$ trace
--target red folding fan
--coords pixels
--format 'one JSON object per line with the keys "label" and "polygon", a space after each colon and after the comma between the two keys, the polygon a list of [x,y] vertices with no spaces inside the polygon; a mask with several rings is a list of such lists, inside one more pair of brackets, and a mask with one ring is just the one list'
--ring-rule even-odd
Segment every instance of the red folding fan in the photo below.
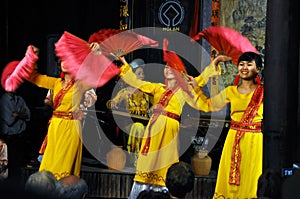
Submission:
{"label": "red folding fan", "polygon": [[91,35],[90,36],[88,42],[89,43],[95,42],[100,43],[107,39],[108,38],[112,36],[121,32],[125,31],[126,30],[116,29],[100,29],[99,31],[94,33]]}
{"label": "red folding fan", "polygon": [[105,55],[109,55],[112,53],[117,56],[122,56],[127,54],[144,46],[158,47],[158,42],[150,38],[133,32],[128,30],[129,31],[124,31],[112,29],[107,29],[105,30],[100,30],[99,32],[95,33],[90,37],[89,41],[92,42],[97,42],[100,44],[101,52]]}
{"label": "red folding fan", "polygon": [[209,43],[221,53],[225,53],[226,54],[232,58],[233,63],[237,65],[238,59],[242,53],[250,51],[253,52],[258,53],[257,49],[255,48],[247,38],[237,31],[227,27],[217,26],[212,26],[210,27],[205,29],[200,32],[195,36],[191,39],[195,40],[199,40],[202,38],[206,39]]}
{"label": "red folding fan", "polygon": [[25,79],[29,78],[30,74],[34,70],[36,61],[38,60],[38,56],[35,53],[32,46],[30,46],[26,53],[24,58],[20,61],[13,61],[8,63],[5,67],[2,73],[1,78],[1,84],[4,89],[8,92],[10,92],[14,91],[22,84]]}
{"label": "red folding fan", "polygon": [[78,79],[83,81],[87,84],[93,87],[99,87],[103,85],[112,78],[120,72],[119,68],[110,60],[106,56],[91,51],[89,43],[78,37],[70,33],[65,31],[59,40],[55,44],[55,50],[58,57],[64,62],[64,66],[67,71],[71,74],[73,78]]}
{"label": "red folding fan", "polygon": [[76,78],[84,81],[84,82],[92,87],[97,88],[95,87],[100,87],[106,83],[112,78],[120,73],[120,70],[112,61],[102,54],[89,53],[87,56],[81,65],[81,66],[77,74]]}

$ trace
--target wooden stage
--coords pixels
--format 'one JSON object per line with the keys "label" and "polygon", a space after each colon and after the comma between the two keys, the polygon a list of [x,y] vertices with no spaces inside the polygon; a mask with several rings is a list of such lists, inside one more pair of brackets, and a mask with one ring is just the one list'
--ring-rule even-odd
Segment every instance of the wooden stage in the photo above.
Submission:
{"label": "wooden stage", "polygon": [[[88,199],[100,199],[104,198],[125,199],[129,196],[133,180],[134,174],[133,172],[119,171],[100,168],[95,167],[91,166],[82,165],[81,172],[81,177],[86,180],[89,187]],[[195,179],[194,189],[187,195],[186,199],[211,199],[213,195],[216,179],[216,171],[212,171],[208,176],[196,176]],[[23,173],[25,179],[32,173],[36,172],[38,168],[24,168]]]}

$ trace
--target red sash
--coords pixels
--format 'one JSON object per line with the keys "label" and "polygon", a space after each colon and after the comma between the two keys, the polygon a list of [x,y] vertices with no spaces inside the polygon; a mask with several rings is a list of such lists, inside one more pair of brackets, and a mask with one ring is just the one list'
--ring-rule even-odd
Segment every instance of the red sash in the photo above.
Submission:
{"label": "red sash", "polygon": [[[241,129],[237,130],[233,147],[231,158],[231,165],[229,179],[229,183],[233,185],[239,185],[240,183],[240,173],[241,153],[239,143],[241,139],[247,130],[247,128],[239,128]],[[249,103],[247,108],[244,113],[240,122],[238,123],[245,125],[245,124],[250,125],[251,125],[252,121],[256,114],[258,109],[261,104],[263,100],[264,93],[264,89],[262,85],[258,85],[256,89],[255,90],[250,102]]]}
{"label": "red sash", "polygon": [[65,95],[70,89],[74,84],[75,82],[75,80],[71,80],[68,84],[66,88],[62,88],[57,94],[54,99],[53,106],[53,110],[56,110],[57,107],[60,106],[61,103],[63,98]]}
{"label": "red sash", "polygon": [[[71,81],[70,81],[66,88],[61,89],[55,97],[55,99],[53,101],[53,110],[54,110],[58,107],[59,107],[61,103],[63,98],[67,92],[68,91],[69,91],[72,86],[73,86],[75,81],[73,80]],[[49,135],[46,135],[40,148],[39,151],[40,154],[44,154],[47,144],[47,136]],[[48,122],[48,127],[51,121],[51,118]]]}
{"label": "red sash", "polygon": [[[149,122],[148,133],[147,137],[146,142],[141,152],[143,155],[147,155],[149,151],[151,139],[151,128],[153,124],[161,114],[162,115],[170,116],[172,115],[171,113],[165,111],[164,109],[168,104],[170,100],[173,95],[178,89],[180,87],[177,87],[173,90],[166,90],[162,95],[158,103],[158,105],[153,112],[153,114]],[[177,120],[179,119],[176,114],[173,114],[174,115],[176,115],[177,116],[171,117],[173,118],[177,118]]]}

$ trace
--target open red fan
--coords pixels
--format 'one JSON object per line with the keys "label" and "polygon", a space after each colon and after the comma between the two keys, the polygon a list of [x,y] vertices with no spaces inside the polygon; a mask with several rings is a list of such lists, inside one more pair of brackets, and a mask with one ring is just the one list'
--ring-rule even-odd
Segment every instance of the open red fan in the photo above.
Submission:
{"label": "open red fan", "polygon": [[76,79],[82,80],[87,84],[93,87],[99,87],[103,85],[112,78],[120,72],[119,68],[110,60],[106,56],[92,52],[90,48],[89,43],[74,35],[66,31],[55,44],[55,50],[58,57],[64,62],[64,66],[67,71]]}
{"label": "open red fan", "polygon": [[95,42],[100,43],[107,39],[108,38],[112,36],[121,32],[125,31],[126,30],[116,29],[100,29],[99,31],[94,33],[91,35],[90,36],[88,42],[89,43]]}
{"label": "open red fan", "polygon": [[120,73],[120,70],[112,61],[102,54],[97,54],[91,53],[87,55],[87,56],[81,65],[81,66],[77,74],[76,78],[82,80],[88,85],[95,88],[100,87],[106,83],[112,78]]}
{"label": "open red fan", "polygon": [[8,63],[5,67],[2,73],[1,78],[1,84],[4,89],[8,92],[12,92],[16,90],[24,80],[28,78],[33,70],[34,70],[36,61],[38,60],[38,56],[35,53],[32,47],[30,46],[26,53],[25,57],[20,61],[13,61]]}
{"label": "open red fan", "polygon": [[80,38],[66,31],[65,31],[61,37],[55,44],[55,48],[56,54],[59,58],[65,62],[66,68],[73,77],[75,78],[80,67],[86,57],[91,51],[87,42]]}
{"label": "open red fan", "polygon": [[242,53],[250,51],[253,52],[258,53],[257,49],[255,48],[247,38],[237,31],[227,27],[217,26],[212,26],[210,27],[205,29],[200,32],[195,36],[191,39],[196,40],[200,40],[201,38],[205,38],[209,43],[221,53],[225,53],[226,54],[232,58],[233,63],[237,65],[238,59]]}
{"label": "open red fan", "polygon": [[95,35],[96,34],[91,35],[89,41],[98,42],[100,45],[101,50],[104,55],[109,55],[112,53],[115,55],[120,57],[140,48],[143,46],[147,46],[156,47],[158,46],[158,42],[148,37],[135,33],[131,31],[119,31],[112,29],[108,29],[106,30],[101,30]]}

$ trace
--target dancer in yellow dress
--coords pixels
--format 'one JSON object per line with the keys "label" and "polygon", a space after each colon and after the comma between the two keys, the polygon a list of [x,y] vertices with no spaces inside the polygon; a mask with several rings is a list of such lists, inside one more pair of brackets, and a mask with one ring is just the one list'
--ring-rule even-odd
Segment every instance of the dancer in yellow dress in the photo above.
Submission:
{"label": "dancer in yellow dress", "polygon": [[[47,144],[42,161],[39,168],[39,171],[47,170],[53,173],[57,179],[61,179],[63,177],[71,175],[79,176],[82,157],[82,142],[81,138],[82,128],[81,124],[82,112],[80,109],[80,103],[85,92],[91,88],[79,80],[74,80],[65,68],[63,59],[61,65],[61,69],[64,74],[63,78],[58,78],[40,74],[36,71],[33,71],[28,79],[32,83],[40,87],[53,90],[53,112],[50,123],[48,127],[47,138]],[[32,48],[37,49],[35,46],[29,46],[28,49]]]}
{"label": "dancer in yellow dress", "polygon": [[[238,75],[236,79],[241,78],[241,84],[237,85],[228,86],[218,94],[208,99],[203,93],[199,92],[201,98],[199,106],[202,110],[207,112],[220,110],[229,103],[230,109],[231,124],[224,145],[219,165],[217,180],[215,189],[214,198],[228,198],[233,199],[256,198],[257,186],[259,177],[262,173],[263,153],[263,136],[262,132],[263,108],[263,97],[264,89],[260,81],[259,73],[262,68],[262,61],[261,56],[253,52],[245,52],[239,57],[238,64]],[[200,83],[200,79],[196,77],[195,80]]]}
{"label": "dancer in yellow dress", "polygon": [[[123,64],[120,75],[125,82],[139,89],[144,92],[149,93],[153,96],[153,113],[146,128],[137,162],[136,171],[132,188],[129,199],[136,199],[139,193],[144,190],[152,189],[156,191],[168,191],[165,185],[167,169],[173,164],[179,161],[179,155],[178,151],[179,143],[179,131],[180,127],[179,118],[182,113],[183,107],[187,102],[192,108],[199,109],[195,104],[197,97],[194,92],[188,93],[194,90],[190,87],[184,89],[180,83],[181,83],[173,68],[177,65],[183,65],[183,63],[174,61],[179,60],[176,54],[170,53],[165,60],[167,64],[165,65],[164,72],[165,80],[166,84],[144,81],[137,79],[131,68],[124,58],[125,57],[118,58]],[[209,75],[214,76],[218,74],[219,72],[215,70],[215,64],[219,62],[217,61],[206,67],[199,77],[198,80],[205,84],[209,77]],[[183,78],[180,73],[179,77]]]}

